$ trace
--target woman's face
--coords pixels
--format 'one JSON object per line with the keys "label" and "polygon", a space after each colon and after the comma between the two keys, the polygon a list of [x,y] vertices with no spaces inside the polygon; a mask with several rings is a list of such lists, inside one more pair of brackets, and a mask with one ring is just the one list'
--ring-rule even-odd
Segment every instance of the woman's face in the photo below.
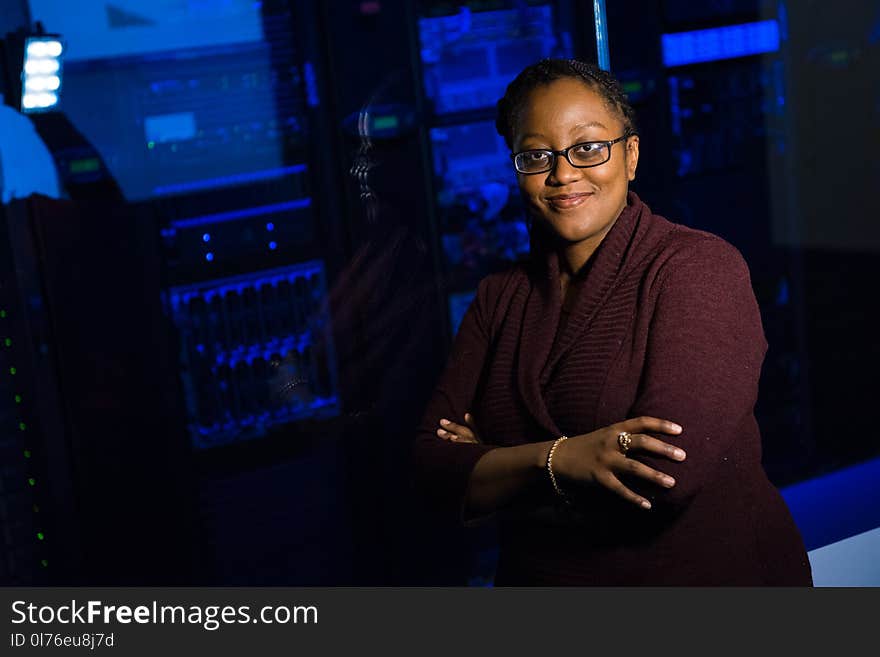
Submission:
{"label": "woman's face", "polygon": [[[611,158],[603,164],[588,168],[574,168],[565,157],[558,156],[551,172],[529,175],[517,174],[519,185],[531,213],[537,221],[543,219],[556,234],[570,245],[579,244],[586,248],[588,257],[605,236],[625,206],[629,180],[634,180],[638,157],[638,136],[633,136],[611,146]],[[624,133],[624,123],[607,105],[600,95],[577,79],[563,78],[539,87],[532,92],[521,115],[514,140],[514,152],[532,149],[561,150],[579,142],[614,140]]]}

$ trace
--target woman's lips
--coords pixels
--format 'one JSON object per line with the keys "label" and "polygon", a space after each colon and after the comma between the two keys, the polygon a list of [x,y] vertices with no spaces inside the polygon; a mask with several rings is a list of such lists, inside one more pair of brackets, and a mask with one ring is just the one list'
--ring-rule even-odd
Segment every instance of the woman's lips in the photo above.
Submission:
{"label": "woman's lips", "polygon": [[547,202],[554,208],[559,209],[563,209],[577,207],[587,200],[593,194],[589,193],[584,193],[582,194],[576,194],[547,198]]}

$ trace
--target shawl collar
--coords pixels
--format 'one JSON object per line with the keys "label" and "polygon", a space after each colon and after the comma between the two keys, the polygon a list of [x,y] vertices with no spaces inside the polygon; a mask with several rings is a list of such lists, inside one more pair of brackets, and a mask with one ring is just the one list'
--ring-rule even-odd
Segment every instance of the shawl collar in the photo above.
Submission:
{"label": "shawl collar", "polygon": [[557,362],[587,328],[595,315],[613,290],[625,267],[632,259],[632,252],[643,230],[638,230],[642,214],[651,212],[633,192],[629,192],[626,206],[591,258],[592,262],[573,305],[571,315],[562,332],[557,336],[562,304],[558,255],[553,249],[540,253],[530,273],[531,285],[521,287],[515,304],[522,304],[522,321],[518,356],[517,379],[520,394],[533,418],[551,435],[557,436],[561,433],[547,409],[542,392]]}

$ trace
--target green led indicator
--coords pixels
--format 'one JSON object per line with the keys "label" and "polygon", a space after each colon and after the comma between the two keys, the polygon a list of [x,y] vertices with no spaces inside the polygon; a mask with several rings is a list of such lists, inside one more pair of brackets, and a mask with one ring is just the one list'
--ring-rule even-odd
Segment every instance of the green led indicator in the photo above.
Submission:
{"label": "green led indicator", "polygon": [[23,453],[25,458],[29,458],[31,457],[31,453],[30,450],[25,449]]}
{"label": "green led indicator", "polygon": [[47,567],[48,566],[48,562],[46,559],[42,559],[44,560],[41,560],[41,564],[43,567]]}
{"label": "green led indicator", "polygon": [[0,319],[6,318],[7,316],[7,314],[5,310],[0,310]]}
{"label": "green led indicator", "polygon": [[148,141],[147,144],[148,149],[153,149],[155,146],[155,142],[153,141]]}
{"label": "green led indicator", "polygon": [[624,91],[628,94],[638,93],[642,91],[643,85],[641,81],[631,81],[623,84]]}
{"label": "green led indicator", "polygon": [[43,533],[42,532],[38,532],[37,535],[38,539],[42,541],[45,537]]}
{"label": "green led indicator", "polygon": [[22,398],[21,395],[16,394],[14,397],[15,401],[15,403],[19,404],[22,402]]}
{"label": "green led indicator", "polygon": [[25,423],[24,422],[20,422],[19,424],[19,428],[21,431],[25,431],[26,429],[27,428]]}
{"label": "green led indicator", "polygon": [[16,368],[11,366],[9,370],[11,375],[15,375],[17,372]]}
{"label": "green led indicator", "polygon": [[29,477],[28,482],[30,486],[34,486],[35,484],[35,480],[34,478],[30,478]]}
{"label": "green led indicator", "polygon": [[10,347],[12,343],[12,341],[9,337],[4,340],[5,346]]}
{"label": "green led indicator", "polygon": [[377,130],[384,130],[398,128],[398,118],[392,114],[387,116],[378,116],[373,119],[373,127]]}
{"label": "green led indicator", "polygon": [[71,161],[69,165],[71,173],[76,174],[95,172],[100,169],[100,161],[96,158],[84,158],[86,159],[75,160]]}

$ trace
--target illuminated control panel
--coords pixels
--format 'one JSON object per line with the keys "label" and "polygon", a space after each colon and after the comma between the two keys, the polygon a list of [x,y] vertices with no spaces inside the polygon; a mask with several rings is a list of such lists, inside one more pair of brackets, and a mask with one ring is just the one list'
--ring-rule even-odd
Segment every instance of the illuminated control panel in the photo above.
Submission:
{"label": "illuminated control panel", "polygon": [[262,436],[273,426],[301,419],[336,416],[339,410],[334,359],[327,310],[321,305],[326,296],[325,272],[322,261],[311,261],[291,266],[190,285],[171,288],[168,295],[173,319],[180,333],[181,359],[190,433],[194,447],[201,449]]}

